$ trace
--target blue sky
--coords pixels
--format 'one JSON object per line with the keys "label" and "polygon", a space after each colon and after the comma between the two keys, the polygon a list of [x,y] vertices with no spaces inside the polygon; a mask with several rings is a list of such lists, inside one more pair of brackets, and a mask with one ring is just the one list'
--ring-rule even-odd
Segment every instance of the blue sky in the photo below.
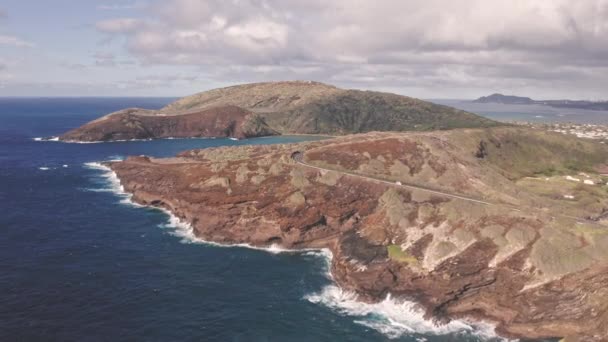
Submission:
{"label": "blue sky", "polygon": [[344,87],[391,91],[421,98],[472,98],[497,92],[545,98],[606,99],[605,91],[608,87],[608,0],[588,0],[576,2],[561,0],[464,0],[453,2],[434,0],[213,0],[58,0],[51,1],[5,0],[0,3],[0,96],[181,96],[216,87],[245,82],[299,79],[322,81]]}
{"label": "blue sky", "polygon": [[192,80],[182,82],[177,87],[159,85],[164,77],[194,76],[199,74],[199,66],[192,66],[142,63],[125,49],[124,39],[107,34],[96,29],[96,23],[119,16],[140,17],[144,2],[119,1],[115,2],[64,0],[44,1],[24,1],[8,0],[1,3],[0,8],[4,14],[0,22],[0,36],[14,41],[0,45],[0,96],[180,96],[222,84],[206,85],[204,81]]}

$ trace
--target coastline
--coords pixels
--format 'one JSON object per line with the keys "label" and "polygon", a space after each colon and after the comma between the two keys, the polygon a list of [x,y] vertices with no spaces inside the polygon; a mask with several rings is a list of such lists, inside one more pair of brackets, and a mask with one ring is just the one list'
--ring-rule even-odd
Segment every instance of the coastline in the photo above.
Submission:
{"label": "coastline", "polygon": [[[373,133],[298,144],[284,144],[193,149],[177,154],[177,158],[156,159],[142,155],[107,164],[116,172],[126,191],[131,192],[138,203],[164,207],[183,221],[191,223],[197,237],[223,244],[245,243],[266,248],[274,244],[291,249],[330,247],[333,252],[332,276],[342,290],[356,293],[357,301],[369,304],[382,302],[387,296],[414,301],[424,308],[426,318],[442,322],[458,319],[491,322],[500,335],[510,338],[544,339],[567,336],[572,337],[601,329],[602,315],[593,320],[572,314],[572,309],[552,308],[554,302],[569,302],[574,309],[602,311],[601,303],[585,303],[583,298],[570,296],[574,288],[579,293],[605,293],[601,285],[608,277],[599,266],[555,276],[554,263],[545,262],[544,253],[556,253],[555,242],[548,241],[552,234],[561,234],[571,221],[552,221],[549,216],[524,213],[495,206],[482,206],[477,202],[431,196],[420,190],[403,190],[393,182],[364,181],[351,175],[349,170],[363,167],[369,175],[391,180],[391,173],[399,171],[403,176],[399,182],[410,182],[403,169],[395,170],[395,165],[420,161],[420,182],[427,178],[432,183],[434,175],[460,180],[481,179],[479,190],[496,180],[502,181],[500,196],[510,196],[512,182],[493,172],[484,172],[487,168],[475,159],[476,140],[495,138],[502,142],[527,134],[527,129],[506,128],[489,131],[456,131],[427,134]],[[560,135],[532,132],[534,137],[548,143]],[[585,156],[601,156],[601,149],[593,144]],[[446,137],[469,143],[463,146],[444,144]],[[300,154],[305,154],[307,163],[321,168],[310,168],[298,162]],[[559,254],[585,253],[589,250],[603,253],[591,244],[584,250]],[[454,160],[469,167],[450,168]],[[345,172],[326,165],[343,164]],[[491,233],[508,241],[485,237]],[[589,242],[605,237],[585,237]],[[516,242],[516,248],[511,248],[508,238]],[[544,301],[548,295],[555,299],[553,303]],[[569,245],[577,245],[578,240],[572,238]],[[526,287],[543,281],[542,286]]]}
{"label": "coastline", "polygon": [[181,243],[193,243],[222,248],[245,248],[275,254],[307,254],[323,258],[326,264],[325,269],[325,275],[330,283],[318,291],[305,295],[302,299],[311,303],[324,306],[341,315],[353,317],[353,322],[374,329],[391,339],[396,338],[409,334],[427,334],[437,336],[452,334],[467,334],[490,341],[514,341],[495,333],[496,325],[478,317],[456,317],[445,323],[439,323],[433,318],[429,319],[422,304],[404,298],[394,297],[388,292],[384,298],[365,297],[364,301],[360,295],[343,287],[332,273],[335,253],[329,248],[311,248],[293,249],[285,248],[277,244],[272,244],[268,246],[257,246],[247,243],[222,243],[203,239],[195,233],[192,224],[180,216],[176,210],[168,206],[161,206],[138,203],[133,194],[125,190],[116,172],[107,164],[119,160],[108,160],[110,161],[85,163],[85,167],[103,172],[102,177],[106,179],[110,186],[107,190],[121,198],[120,203],[138,208],[147,208],[160,211],[167,215],[167,222],[162,226],[173,230],[172,235],[181,238]]}
{"label": "coastline", "polygon": [[34,137],[30,139],[37,142],[58,142],[72,144],[90,144],[107,143],[130,142],[152,141],[159,140],[176,140],[180,139],[187,140],[204,140],[227,139],[235,141],[243,141],[251,139],[260,139],[282,137],[300,137],[298,136],[306,137],[319,138],[319,140],[326,139],[330,139],[340,137],[336,135],[314,134],[282,134],[280,135],[272,135],[239,139],[228,137],[164,137],[158,138],[136,139],[106,140],[91,141],[73,140],[61,140],[59,136],[43,137]]}

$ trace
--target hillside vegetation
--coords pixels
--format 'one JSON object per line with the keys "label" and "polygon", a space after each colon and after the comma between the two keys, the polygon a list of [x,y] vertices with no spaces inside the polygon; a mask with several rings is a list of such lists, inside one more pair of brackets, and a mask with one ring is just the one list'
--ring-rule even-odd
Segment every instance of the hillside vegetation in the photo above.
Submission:
{"label": "hillside vegetation", "polygon": [[[254,134],[243,136],[260,136],[265,133],[280,134],[320,134],[339,135],[377,131],[421,131],[457,128],[475,128],[502,125],[494,121],[457,109],[395,94],[369,91],[347,90],[316,82],[292,81],[247,84],[211,90],[180,99],[157,111],[130,109],[128,121],[122,118],[127,115],[123,110],[92,122],[61,137],[62,140],[115,140],[118,135],[121,139],[137,138],[156,138],[155,132],[165,132],[157,126],[165,122],[178,126],[183,126],[185,130],[171,130],[171,134],[182,137],[217,136],[233,136],[227,133],[244,129],[240,125],[269,126],[256,129]],[[254,121],[233,119],[223,123],[220,130],[216,123],[219,114],[236,111],[235,106],[242,112],[255,114]],[[136,129],[120,127],[121,122],[133,122],[135,116],[146,117],[168,117],[173,118],[154,121],[154,130],[145,125],[151,120],[135,120],[142,123]],[[181,116],[196,114],[199,119],[214,126],[197,125],[191,120],[181,125]],[[113,133],[120,130],[120,134]]]}
{"label": "hillside vegetation", "polygon": [[[369,301],[383,301],[387,295],[416,301],[426,309],[427,316],[439,319],[468,317],[494,322],[498,332],[510,337],[533,338],[576,337],[576,341],[603,341],[607,339],[608,311],[608,196],[607,177],[592,170],[608,162],[608,146],[597,141],[517,126],[423,132],[376,132],[348,135],[307,143],[208,148],[182,152],[176,158],[160,159],[139,156],[109,164],[138,204],[160,206],[192,224],[193,234],[207,241],[300,249],[309,248],[329,248],[332,253],[331,277],[342,287]],[[348,116],[339,116],[342,126],[357,128],[360,123]]]}

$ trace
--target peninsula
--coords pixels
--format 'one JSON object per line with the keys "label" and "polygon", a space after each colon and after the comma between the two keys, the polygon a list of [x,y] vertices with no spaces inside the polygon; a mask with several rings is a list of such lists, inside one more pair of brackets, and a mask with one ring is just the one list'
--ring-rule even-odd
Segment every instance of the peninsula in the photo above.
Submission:
{"label": "peninsula", "polygon": [[172,158],[130,157],[124,161],[107,162],[136,203],[166,209],[191,226],[193,235],[206,241],[266,247],[276,245],[286,249],[327,248],[333,253],[331,272],[337,284],[356,293],[361,301],[376,302],[389,295],[419,302],[429,318],[441,323],[458,317],[495,323],[499,335],[520,338],[563,338],[567,341],[602,341],[608,339],[608,204],[607,175],[608,147],[599,141],[533,128],[500,124],[465,112],[393,94],[344,90],[318,83],[280,82],[236,86],[219,89],[184,98],[158,111],[130,109],[109,115],[63,135],[60,139],[89,141],[174,136],[212,136],[245,137],[292,133],[336,134],[332,139],[295,144],[224,147],[185,151]]}
{"label": "peninsula", "polygon": [[246,84],[211,90],[180,99],[159,110],[149,110],[133,108],[112,113],[77,128],[59,137],[63,141],[104,141],[177,137],[223,137],[242,138],[286,134],[314,134],[337,135],[375,131],[421,131],[468,127],[487,127],[499,125],[494,121],[460,110],[400,95],[378,92],[342,89],[322,83],[307,81],[289,81]]}
{"label": "peninsula", "polygon": [[255,246],[278,246],[291,249],[328,248],[333,252],[331,271],[336,282],[345,289],[356,292],[362,301],[380,301],[388,294],[416,301],[424,307],[429,318],[442,322],[455,318],[479,319],[496,324],[498,333],[508,337],[531,338],[567,337],[566,341],[600,341],[608,338],[608,285],[608,227],[606,223],[608,200],[605,177],[593,170],[607,161],[608,151],[605,145],[558,133],[515,127],[411,133],[381,132],[352,135],[320,141],[296,144],[226,147],[187,151],[167,160],[139,156],[108,164],[137,203],[166,209],[192,225],[193,233],[201,239],[227,244],[246,243]]}

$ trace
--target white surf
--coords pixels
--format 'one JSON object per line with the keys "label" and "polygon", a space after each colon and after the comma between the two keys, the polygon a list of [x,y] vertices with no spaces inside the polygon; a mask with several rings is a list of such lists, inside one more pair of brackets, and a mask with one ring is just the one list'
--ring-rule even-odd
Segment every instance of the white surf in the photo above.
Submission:
{"label": "white surf", "polygon": [[[493,325],[481,322],[470,322],[463,320],[454,320],[446,324],[440,325],[424,318],[424,312],[415,302],[399,299],[394,299],[390,295],[382,301],[377,303],[367,303],[359,301],[354,293],[346,291],[334,284],[329,284],[319,291],[305,296],[304,299],[312,303],[326,306],[339,314],[353,317],[353,322],[373,329],[392,339],[409,335],[413,336],[422,335],[464,335],[473,336],[486,341],[509,341],[496,335]],[[180,238],[182,243],[196,243],[219,247],[238,247],[259,250],[274,254],[283,253],[299,253],[321,257],[326,261],[325,272],[328,279],[332,279],[330,271],[331,260],[333,256],[329,249],[315,249],[289,250],[276,245],[265,247],[259,247],[244,243],[236,244],[224,244],[203,240],[195,235],[191,224],[181,219],[168,210],[156,207],[150,207],[168,214],[167,222],[159,225],[161,228],[172,229],[172,234]],[[99,191],[110,191],[122,198],[120,202],[131,206],[144,207],[131,200],[131,194],[125,192],[117,176],[109,167],[97,162],[85,163],[86,167],[103,171],[102,175],[110,186]]]}

